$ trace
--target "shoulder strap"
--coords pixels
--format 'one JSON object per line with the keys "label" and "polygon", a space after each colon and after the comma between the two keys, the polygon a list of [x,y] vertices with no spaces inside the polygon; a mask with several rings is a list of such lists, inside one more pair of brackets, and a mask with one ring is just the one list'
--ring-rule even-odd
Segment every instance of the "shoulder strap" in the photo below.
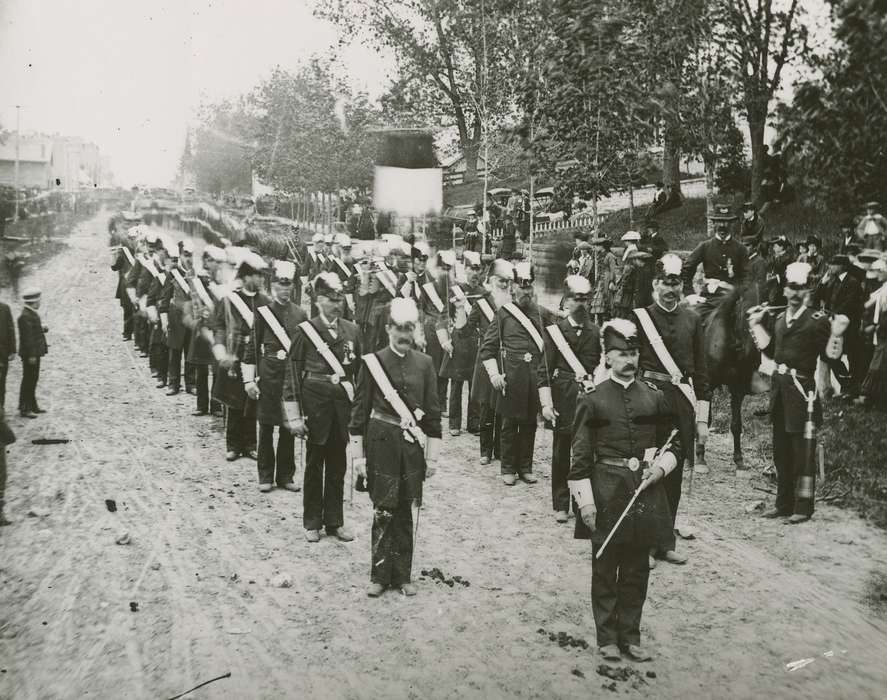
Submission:
{"label": "shoulder strap", "polygon": [[471,311],[472,307],[470,302],[467,298],[463,289],[457,284],[452,287],[453,295],[457,302],[461,304],[468,315]]}
{"label": "shoulder strap", "polygon": [[195,276],[192,280],[192,283],[197,294],[203,304],[210,309],[214,309],[214,303],[202,281],[199,277]]}
{"label": "shoulder strap", "polygon": [[131,252],[124,244],[121,248],[128,262],[131,266],[135,264],[135,260]]}
{"label": "shoulder strap", "polygon": [[280,344],[287,353],[289,352],[291,345],[290,339],[285,329],[271,309],[266,305],[257,308],[257,312],[260,314],[267,325],[273,333]]}
{"label": "shoulder strap", "polygon": [[348,396],[349,400],[353,402],[354,398],[354,389],[352,383],[344,380],[346,376],[345,370],[338,359],[325,342],[311,322],[306,320],[299,324],[300,328],[335,375],[339,377],[340,383]]}
{"label": "shoulder strap", "polygon": [[540,352],[544,351],[544,340],[536,328],[527,316],[513,303],[509,302],[502,307],[518,321],[531,337]]}
{"label": "shoulder strap", "polygon": [[233,290],[228,293],[227,298],[236,309],[249,328],[252,329],[254,325],[254,315],[237,292],[238,291]]}
{"label": "shoulder strap", "polygon": [[396,297],[397,293],[391,280],[389,276],[385,270],[380,270],[375,273],[377,278],[382,285],[389,293],[392,297]]}
{"label": "shoulder strap", "polygon": [[344,274],[345,274],[346,278],[351,277],[352,273],[348,267],[341,259],[337,257],[333,257],[332,259],[337,265]]}
{"label": "shoulder strap", "polygon": [[557,348],[575,375],[577,380],[587,376],[588,372],[581,363],[573,350],[570,346],[559,326],[553,324],[546,327],[546,330]]}
{"label": "shoulder strap", "polygon": [[444,304],[432,282],[428,282],[422,285],[423,290],[439,313],[444,310]]}
{"label": "shoulder strap", "polygon": [[395,389],[376,353],[370,353],[361,357],[374,381],[386,400],[401,420],[404,438],[409,442],[417,442],[424,447],[426,436],[418,426],[418,422],[424,414],[419,408],[412,412],[406,402]]}
{"label": "shoulder strap", "polygon": [[647,310],[643,308],[635,308],[634,312],[640,323],[657,357],[665,370],[671,377],[673,383],[689,401],[692,408],[696,410],[696,398],[694,390],[689,384],[681,382],[682,373],[667,348]]}
{"label": "shoulder strap", "polygon": [[477,304],[484,316],[488,322],[492,322],[495,314],[492,308],[487,300],[483,298],[477,299]]}
{"label": "shoulder strap", "polygon": [[182,276],[179,270],[175,269],[170,270],[173,277],[185,294],[190,295],[190,290],[185,280]]}

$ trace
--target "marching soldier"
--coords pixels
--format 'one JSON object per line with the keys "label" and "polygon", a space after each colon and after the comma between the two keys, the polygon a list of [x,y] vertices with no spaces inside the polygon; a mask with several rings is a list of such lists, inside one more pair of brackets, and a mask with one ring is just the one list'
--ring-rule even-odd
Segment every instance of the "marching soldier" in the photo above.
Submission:
{"label": "marching soldier", "polygon": [[146,310],[150,325],[149,356],[155,370],[158,381],[157,388],[163,388],[167,387],[169,359],[166,338],[168,327],[168,317],[166,313],[160,314],[162,300],[167,284],[172,284],[170,272],[177,259],[178,253],[172,241],[165,237],[158,237],[162,244],[156,255],[156,273],[146,296]]}
{"label": "marching soldier", "polygon": [[655,386],[664,393],[675,413],[675,422],[679,430],[681,451],[677,452],[678,460],[676,468],[669,472],[663,482],[668,501],[672,524],[671,536],[666,544],[651,554],[674,564],[684,564],[687,558],[675,552],[674,524],[680,500],[684,465],[693,468],[695,456],[693,448],[697,431],[702,437],[707,436],[710,408],[710,392],[705,360],[704,334],[699,314],[681,303],[682,295],[682,262],[679,256],[667,253],[658,263],[654,274],[653,289],[654,302],[645,308],[636,308],[634,312],[639,332],[640,355],[639,366],[639,378]]}
{"label": "marching soldier", "polygon": [[127,292],[127,275],[136,263],[131,244],[138,232],[135,226],[127,231],[127,241],[123,241],[117,249],[111,269],[118,273],[118,282],[115,296],[120,303],[123,313],[123,341],[132,340],[133,328],[133,306]]}
{"label": "marching soldier", "polygon": [[[155,234],[149,234],[140,230],[137,248],[136,262],[127,274],[126,284],[128,296],[133,307],[133,335],[135,347],[139,350],[141,357],[149,357],[149,344],[150,324],[147,318],[146,301],[147,294],[153,281],[156,270],[152,258],[157,239]],[[153,364],[149,362],[153,371]]]}
{"label": "marching soldier", "polygon": [[487,330],[479,352],[480,359],[489,376],[493,391],[498,392],[496,410],[502,417],[501,440],[501,472],[503,482],[511,487],[519,478],[530,485],[538,481],[532,471],[532,462],[539,407],[538,384],[538,366],[544,359],[543,319],[541,309],[535,304],[533,288],[534,272],[530,262],[517,262],[514,267],[513,301],[501,307]]}
{"label": "marching soldier", "polygon": [[576,275],[566,278],[563,302],[566,317],[546,327],[546,356],[549,361],[548,372],[539,372],[539,396],[543,417],[553,425],[554,431],[551,472],[552,504],[557,523],[567,522],[570,509],[570,498],[567,480],[570,469],[570,457],[573,434],[573,425],[577,402],[587,393],[594,390],[594,373],[599,363],[601,352],[599,328],[592,320],[587,308],[591,287],[588,278]]}
{"label": "marching soldier", "polygon": [[787,523],[796,524],[809,520],[814,510],[815,481],[816,465],[809,456],[815,454],[815,426],[821,424],[821,408],[816,390],[815,377],[818,357],[832,363],[840,359],[843,349],[843,334],[850,322],[846,316],[836,315],[830,323],[828,315],[805,306],[804,300],[810,289],[810,266],[806,263],[793,263],[787,267],[785,293],[788,308],[774,318],[765,307],[751,310],[748,319],[757,347],[776,362],[770,397],[770,411],[773,430],[773,454],[777,477],[776,506],[762,515],[768,518],[787,517]]}
{"label": "marching soldier", "polygon": [[486,465],[500,457],[501,416],[497,414],[496,408],[500,392],[494,391],[488,374],[481,359],[479,349],[498,309],[505,304],[511,302],[511,287],[514,277],[514,269],[512,264],[506,260],[498,259],[492,263],[489,276],[490,291],[485,293],[477,299],[468,318],[467,332],[476,336],[477,351],[472,378],[470,400],[479,407],[479,416],[480,465]]}
{"label": "marching soldier", "polygon": [[18,319],[19,343],[19,352],[23,367],[19,399],[19,409],[21,417],[34,418],[46,411],[38,406],[36,398],[36,388],[39,378],[41,358],[47,354],[48,348],[45,335],[48,329],[43,324],[39,314],[41,302],[41,291],[33,289],[25,292],[22,296],[24,307]]}
{"label": "marching soldier", "polygon": [[419,311],[411,299],[397,298],[390,303],[387,327],[389,347],[363,356],[349,429],[355,470],[367,479],[367,485],[373,506],[371,584],[366,593],[377,598],[387,587],[399,587],[406,596],[413,596],[416,591],[411,582],[413,547],[412,503],[417,505],[417,519],[421,511],[423,482],[434,473],[441,435],[440,406],[436,390],[437,378],[431,358],[413,348],[413,336],[419,321]]}
{"label": "marching soldier", "polygon": [[235,266],[236,276],[232,287],[216,308],[211,324],[214,335],[213,353],[220,367],[213,388],[213,397],[226,406],[226,460],[233,461],[242,456],[257,460],[256,443],[256,401],[245,392],[245,382],[253,381],[254,377],[242,375],[241,364],[253,331],[258,291],[263,279],[264,260],[255,253],[244,248],[228,248],[229,259]]}
{"label": "marching soldier", "polygon": [[[187,279],[191,274],[191,262],[193,254],[193,245],[189,242],[181,242],[179,246],[177,263],[171,266],[159,306],[160,315],[166,314],[168,361],[168,369],[167,373],[169,389],[167,395],[171,396],[180,393],[181,385],[183,352],[190,344],[190,331],[184,321],[185,304],[190,300],[191,287]],[[191,364],[185,359],[186,388],[190,387],[189,371]]]}
{"label": "marching soldier", "polygon": [[[581,514],[576,520],[575,538],[592,540],[592,609],[595,621],[597,646],[605,660],[620,661],[620,651],[635,661],[649,661],[652,657],[640,644],[640,623],[649,577],[648,551],[667,543],[670,533],[671,521],[666,494],[660,480],[675,468],[682,452],[678,431],[672,432],[672,408],[666,395],[635,377],[639,359],[639,341],[636,328],[630,321],[615,319],[602,327],[603,348],[610,376],[579,401],[576,412],[572,465],[569,477],[569,488]],[[619,519],[628,507],[627,516],[615,530]]]}
{"label": "marching soldier", "polygon": [[465,252],[463,257],[467,270],[467,283],[457,283],[455,279],[455,254],[451,251],[442,251],[440,255],[442,266],[449,276],[447,312],[440,317],[437,333],[445,354],[440,371],[441,375],[449,380],[449,424],[451,436],[461,435],[463,383],[468,382],[469,396],[467,419],[467,431],[475,434],[478,430],[477,405],[470,399],[472,375],[477,355],[477,332],[469,326],[468,318],[473,309],[473,304],[485,291],[477,285],[481,269],[479,253]]}
{"label": "marching soldier", "polygon": [[209,371],[212,366],[214,377],[217,370],[217,365],[212,350],[214,338],[209,326],[216,307],[222,297],[218,279],[219,266],[226,260],[225,250],[213,245],[206,245],[203,251],[201,267],[195,266],[194,273],[190,280],[191,293],[184,307],[184,322],[190,330],[190,342],[187,355],[188,361],[194,368],[196,396],[196,411],[193,415],[202,416],[210,413]]}
{"label": "marching soldier", "polygon": [[345,301],[342,282],[333,272],[319,274],[312,284],[319,312],[317,316],[298,325],[289,357],[292,363],[291,384],[287,394],[288,427],[296,435],[307,440],[307,459],[304,478],[303,509],[303,524],[307,542],[319,542],[322,527],[331,536],[345,542],[353,540],[353,535],[344,525],[343,502],[348,434],[360,346],[360,332],[355,323],[344,319]]}
{"label": "marching soldier", "polygon": [[[272,491],[275,482],[280,489],[297,492],[301,489],[295,482],[294,434],[285,427],[286,420],[282,408],[288,363],[286,358],[291,348],[291,342],[300,323],[307,319],[305,312],[290,300],[296,271],[293,262],[275,260],[272,274],[270,299],[259,292],[256,296],[256,312],[251,340],[247,345],[241,367],[246,395],[257,403],[257,417],[259,428],[257,462],[259,490],[265,493]],[[274,427],[279,428],[276,454],[274,444]]]}

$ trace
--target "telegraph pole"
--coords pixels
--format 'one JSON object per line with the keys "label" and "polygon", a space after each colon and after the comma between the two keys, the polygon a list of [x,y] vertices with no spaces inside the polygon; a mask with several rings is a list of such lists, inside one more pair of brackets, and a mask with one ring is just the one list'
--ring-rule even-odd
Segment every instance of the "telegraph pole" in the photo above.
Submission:
{"label": "telegraph pole", "polygon": [[19,216],[19,174],[20,128],[20,105],[16,105],[16,132],[15,153],[14,176],[14,216],[13,221],[17,223]]}

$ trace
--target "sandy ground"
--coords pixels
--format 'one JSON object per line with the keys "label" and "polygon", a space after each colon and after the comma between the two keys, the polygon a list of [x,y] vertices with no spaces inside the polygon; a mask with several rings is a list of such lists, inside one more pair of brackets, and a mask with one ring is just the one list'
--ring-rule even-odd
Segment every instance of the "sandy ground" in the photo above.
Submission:
{"label": "sandy ground", "polygon": [[[389,592],[379,600],[368,600],[370,503],[358,492],[345,514],[358,539],[348,545],[327,538],[311,546],[301,536],[301,496],[282,491],[259,494],[253,461],[224,462],[219,419],[193,418],[192,396],[169,398],[154,388],[147,367],[120,338],[120,311],[113,297],[114,273],[109,271],[105,217],[82,225],[66,250],[33,274],[43,287],[51,347],[39,385],[39,397],[49,413],[37,420],[10,419],[20,439],[9,450],[8,514],[16,523],[0,532],[0,698],[167,698],[229,670],[232,675],[192,694],[203,698],[348,697],[464,698],[609,696],[871,698],[887,695],[886,536],[848,513],[822,504],[812,522],[795,528],[745,513],[746,504],[765,495],[727,469],[728,445],[724,435],[712,437],[712,474],[695,477],[685,515],[697,529],[697,540],[679,543],[691,562],[682,568],[662,564],[653,572],[643,625],[644,640],[659,655],[652,664],[621,664],[640,673],[614,682],[599,675],[589,598],[591,562],[588,543],[572,540],[572,525],[557,525],[550,510],[548,465],[552,436],[540,432],[537,444],[538,485],[505,487],[498,481],[498,465],[479,467],[474,437],[447,438],[439,472],[428,484],[413,572],[436,567],[471,583],[452,587],[421,579],[415,599]],[[590,649],[561,648],[538,629],[587,639]],[[35,437],[69,437],[66,446],[32,446]],[[16,405],[19,365],[10,374],[8,408]],[[753,444],[747,450],[752,466],[766,450]],[[804,658],[813,662],[792,672],[785,665]],[[293,584],[283,589],[271,583],[283,573]],[[115,545],[115,538],[125,530],[132,544]],[[104,499],[115,499],[119,511],[109,513]]]}

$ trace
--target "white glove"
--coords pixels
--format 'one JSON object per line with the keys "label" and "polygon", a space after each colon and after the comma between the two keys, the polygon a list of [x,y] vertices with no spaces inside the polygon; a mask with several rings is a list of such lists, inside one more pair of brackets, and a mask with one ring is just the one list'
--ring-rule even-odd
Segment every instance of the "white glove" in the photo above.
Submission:
{"label": "white glove", "polygon": [[490,379],[492,386],[498,391],[505,391],[506,387],[506,380],[505,375],[496,373],[498,374],[491,375]]}
{"label": "white glove", "polygon": [[584,523],[592,533],[596,530],[596,518],[597,512],[594,504],[589,504],[584,506],[580,507],[580,517]]}
{"label": "white glove", "polygon": [[245,383],[244,388],[248,396],[252,400],[258,400],[260,395],[260,391],[258,385],[255,381]]}

